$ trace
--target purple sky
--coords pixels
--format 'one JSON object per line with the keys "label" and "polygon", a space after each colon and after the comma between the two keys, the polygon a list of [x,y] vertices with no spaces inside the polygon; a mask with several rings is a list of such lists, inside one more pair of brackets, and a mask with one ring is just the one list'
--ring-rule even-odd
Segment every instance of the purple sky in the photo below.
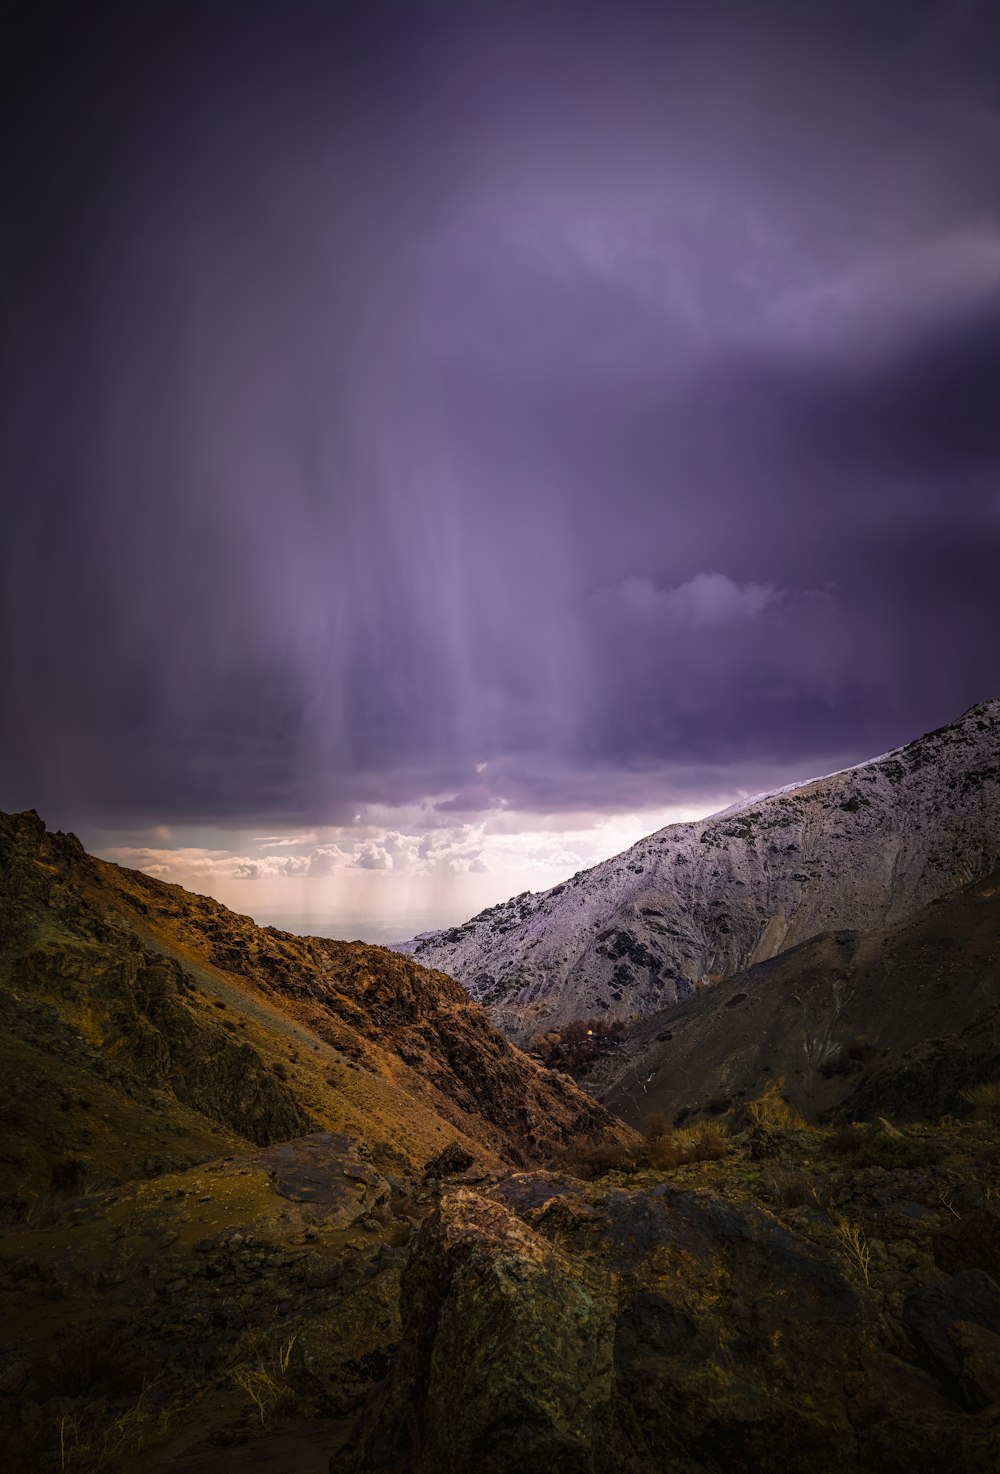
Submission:
{"label": "purple sky", "polygon": [[6,6],[0,444],[3,463],[0,801],[89,834],[300,829],[421,806],[433,823],[477,824],[484,814],[642,813],[804,776],[887,749],[1000,689],[1000,9],[985,3],[533,3],[439,0],[332,4],[46,5]]}

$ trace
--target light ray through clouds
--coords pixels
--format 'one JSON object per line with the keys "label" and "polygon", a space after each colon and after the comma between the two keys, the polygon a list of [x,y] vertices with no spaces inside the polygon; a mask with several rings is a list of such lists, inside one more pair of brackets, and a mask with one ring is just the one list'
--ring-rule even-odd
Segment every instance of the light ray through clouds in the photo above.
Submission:
{"label": "light ray through clouds", "polygon": [[[0,374],[1,610],[0,805],[30,807],[102,848],[253,905],[282,906],[295,886],[324,906],[457,917],[479,900],[547,883],[665,813],[699,811],[888,749],[1000,689],[1000,647],[980,636],[1000,619],[1000,424],[995,411],[1000,371],[1000,109],[988,60],[1000,47],[997,7],[938,3],[548,3],[280,5],[250,0],[236,8],[109,4],[85,23],[71,5],[14,6],[9,29]],[[463,849],[464,825],[481,837],[479,862]]]}

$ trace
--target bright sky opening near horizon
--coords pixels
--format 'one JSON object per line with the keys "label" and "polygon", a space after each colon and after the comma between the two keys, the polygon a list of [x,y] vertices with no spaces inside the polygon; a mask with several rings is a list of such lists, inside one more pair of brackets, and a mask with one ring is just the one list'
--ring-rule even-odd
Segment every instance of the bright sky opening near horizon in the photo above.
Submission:
{"label": "bright sky opening near horizon", "polygon": [[624,0],[409,0],[6,5],[0,38],[4,139],[0,289],[1,808],[33,808],[99,853],[215,896],[264,922],[385,941],[454,922],[518,891],[544,889],[662,825],[885,752],[1000,691],[1000,8],[983,0],[681,0],[671,5]]}

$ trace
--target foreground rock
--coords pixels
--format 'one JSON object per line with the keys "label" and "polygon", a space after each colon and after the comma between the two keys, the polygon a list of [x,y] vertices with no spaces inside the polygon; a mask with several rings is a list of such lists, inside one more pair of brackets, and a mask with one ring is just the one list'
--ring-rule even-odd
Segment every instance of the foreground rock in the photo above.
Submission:
{"label": "foreground rock", "polygon": [[607,1415],[613,1382],[614,1296],[610,1278],[564,1254],[523,1223],[503,1204],[461,1189],[448,1196],[420,1236],[403,1285],[402,1308],[408,1332],[383,1398],[376,1399],[360,1469],[480,1470],[484,1471],[583,1468]]}
{"label": "foreground rock", "polygon": [[[764,1191],[750,1138],[728,1161],[660,1178],[583,1183],[560,1175],[519,1174],[486,1193],[449,1190],[415,1242],[402,1282],[402,1340],[387,1380],[370,1401],[349,1457],[330,1467],[386,1474],[582,1474],[841,1474],[988,1474],[1000,1456],[1000,1287],[982,1267],[949,1276],[940,1267],[960,1238],[974,1260],[982,1242],[941,1202],[935,1175],[824,1165],[792,1208],[773,1161]],[[802,1154],[805,1137],[787,1139],[777,1152]],[[977,1191],[985,1209],[991,1202],[988,1183]]]}

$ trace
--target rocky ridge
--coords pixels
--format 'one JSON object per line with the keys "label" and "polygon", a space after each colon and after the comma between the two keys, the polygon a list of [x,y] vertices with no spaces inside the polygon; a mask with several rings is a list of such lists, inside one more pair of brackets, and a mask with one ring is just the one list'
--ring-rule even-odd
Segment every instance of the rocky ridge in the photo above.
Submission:
{"label": "rocky ridge", "polygon": [[940,896],[984,875],[1000,863],[1000,698],[973,707],[956,721],[881,758],[773,795],[752,799],[698,822],[667,826],[614,857],[540,894],[525,893],[478,915],[462,926],[406,944],[417,959],[459,978],[509,1036],[526,1042],[536,1031],[592,1015],[648,1015],[825,931],[890,926]]}
{"label": "rocky ridge", "polygon": [[487,1165],[523,1160],[575,1135],[619,1130],[605,1112],[564,1078],[540,1069],[506,1042],[457,982],[380,948],[293,936],[262,928],[211,900],[90,857],[73,836],[48,833],[36,814],[0,815],[0,1110],[7,1152],[0,1164],[0,1194],[26,1195],[49,1189],[53,1172],[79,1172],[109,1182],[186,1166],[241,1145],[267,1145],[320,1130],[344,1132],[387,1163],[418,1167],[452,1142]]}
{"label": "rocky ridge", "polygon": [[278,1465],[310,1474],[324,1466],[387,1364],[398,1335],[398,1284],[404,1246],[448,1179],[482,1182],[548,1157],[572,1141],[625,1142],[635,1136],[567,1079],[544,1070],[509,1045],[457,982],[380,948],[297,937],[262,928],[210,900],[92,858],[72,835],[53,833],[31,812],[0,816],[0,1444],[4,1467],[26,1474],[166,1471],[204,1474],[255,1466],[259,1440],[270,1444]]}
{"label": "rocky ridge", "polygon": [[638,1122],[651,1112],[663,1112],[670,1121],[691,1121],[741,1109],[777,1084],[792,1111],[811,1121],[928,1120],[966,1113],[965,1093],[1000,1076],[1000,873],[995,873],[934,902],[907,921],[868,932],[829,931],[624,1029],[614,1047],[596,1058],[585,1078],[587,1087],[625,1118]]}

